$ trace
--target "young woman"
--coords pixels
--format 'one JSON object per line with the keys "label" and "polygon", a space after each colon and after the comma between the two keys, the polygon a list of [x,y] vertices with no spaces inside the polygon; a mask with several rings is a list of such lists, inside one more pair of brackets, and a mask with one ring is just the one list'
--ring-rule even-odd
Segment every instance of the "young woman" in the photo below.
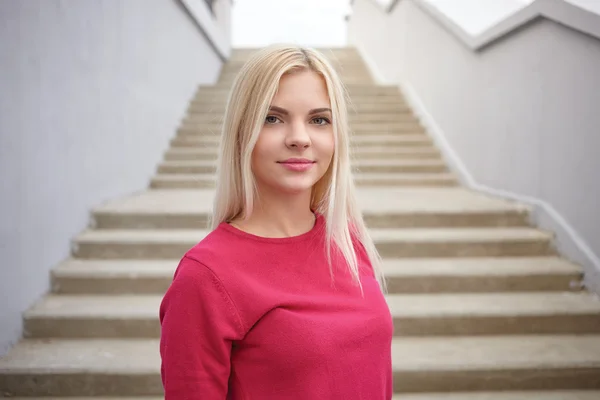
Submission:
{"label": "young woman", "polygon": [[217,185],[211,232],[183,256],[160,308],[162,376],[166,400],[266,400],[271,399],[312,400],[353,399],[376,400],[390,399],[392,394],[391,342],[393,329],[391,316],[383,294],[385,290],[379,256],[368,234],[356,203],[349,154],[350,143],[345,91],[339,77],[324,56],[314,50],[287,46],[271,46],[254,54],[242,69],[233,85],[225,115],[217,172]]}

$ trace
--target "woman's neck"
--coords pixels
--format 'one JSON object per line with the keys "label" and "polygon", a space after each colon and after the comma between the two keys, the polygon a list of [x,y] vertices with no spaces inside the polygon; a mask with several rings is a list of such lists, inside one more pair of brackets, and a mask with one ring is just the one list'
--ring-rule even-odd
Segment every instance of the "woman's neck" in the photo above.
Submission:
{"label": "woman's neck", "polygon": [[235,227],[243,231],[259,236],[275,238],[298,236],[311,230],[314,226],[316,218],[310,207],[311,192],[286,196],[269,196],[263,193],[257,198],[251,215],[245,220],[237,219],[229,222]]}

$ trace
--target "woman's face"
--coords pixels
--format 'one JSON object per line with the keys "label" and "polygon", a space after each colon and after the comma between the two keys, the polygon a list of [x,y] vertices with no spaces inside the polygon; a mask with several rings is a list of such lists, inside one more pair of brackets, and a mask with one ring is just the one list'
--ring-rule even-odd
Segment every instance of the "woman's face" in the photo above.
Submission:
{"label": "woman's face", "polygon": [[266,119],[252,154],[252,169],[260,191],[267,190],[290,194],[296,194],[310,191],[315,183],[321,179],[328,169],[334,152],[334,140],[330,104],[324,80],[316,72],[306,70],[286,74],[281,78],[277,92],[273,99]]}

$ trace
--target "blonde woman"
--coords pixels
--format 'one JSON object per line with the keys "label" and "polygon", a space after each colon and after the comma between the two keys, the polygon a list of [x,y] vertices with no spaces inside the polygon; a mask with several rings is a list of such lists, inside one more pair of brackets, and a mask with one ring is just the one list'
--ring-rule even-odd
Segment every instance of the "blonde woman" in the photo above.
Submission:
{"label": "blonde woman", "polygon": [[183,256],[160,308],[162,376],[166,400],[205,399],[261,400],[272,399],[307,400],[358,399],[371,400],[390,399],[392,395],[391,342],[393,329],[391,317],[384,295],[384,288],[379,256],[368,234],[356,203],[350,163],[348,122],[345,91],[339,77],[324,56],[315,50],[281,45],[266,48],[254,54],[242,69],[233,85],[224,118],[211,232]]}

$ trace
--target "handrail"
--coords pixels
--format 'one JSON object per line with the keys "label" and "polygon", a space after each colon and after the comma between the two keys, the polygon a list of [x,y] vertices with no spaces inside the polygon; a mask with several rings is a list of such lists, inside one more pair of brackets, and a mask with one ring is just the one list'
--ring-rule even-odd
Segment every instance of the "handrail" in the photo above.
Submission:
{"label": "handrail", "polygon": [[[536,0],[477,35],[473,36],[434,6],[424,0],[409,0],[435,19],[451,33],[459,39],[468,47],[474,51],[478,51],[501,39],[521,27],[539,18],[548,19],[593,37],[600,39],[600,15],[571,3],[563,0]],[[391,13],[401,0],[394,0],[386,7],[382,7],[384,12]],[[370,0],[380,5],[375,0]]]}
{"label": "handrail", "polygon": [[[384,6],[376,0],[370,0],[373,2],[379,7],[386,13],[391,13],[399,2],[399,0],[392,0],[389,5],[385,6]],[[350,0],[350,4],[351,6],[354,2],[354,0]]]}
{"label": "handrail", "polygon": [[[226,62],[229,57],[227,50],[223,48],[222,44],[218,43],[215,37],[213,37],[207,28],[203,26],[202,22],[195,13],[194,8],[190,4],[188,0],[175,0],[176,4],[177,3],[190,19],[193,24],[197,27],[201,34],[206,40],[209,46],[221,61],[222,62]],[[211,10],[207,11],[214,17],[214,12]],[[209,8],[207,4],[203,4],[203,6]]]}

